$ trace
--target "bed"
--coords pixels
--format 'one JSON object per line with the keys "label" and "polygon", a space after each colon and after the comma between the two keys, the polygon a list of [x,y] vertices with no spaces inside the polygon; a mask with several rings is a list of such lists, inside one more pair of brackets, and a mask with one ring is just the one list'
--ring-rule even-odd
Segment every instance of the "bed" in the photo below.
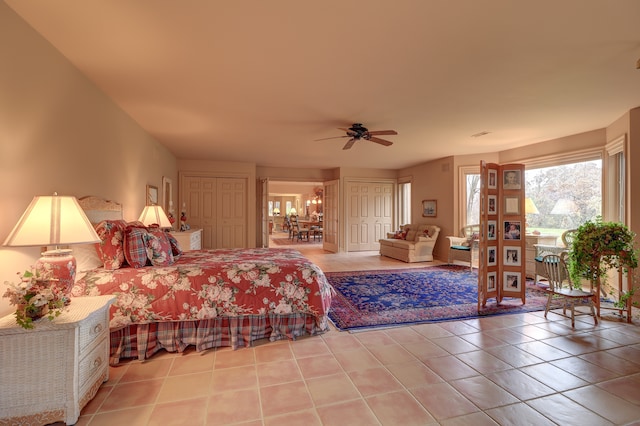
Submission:
{"label": "bed", "polygon": [[[161,231],[148,230],[147,235],[140,223],[127,223],[122,220],[122,209],[119,204],[93,197],[78,199],[103,241],[97,245],[88,245],[74,249],[79,266],[72,297],[112,294],[118,297],[110,309],[110,365],[116,365],[124,358],[145,359],[162,349],[172,352],[182,352],[191,344],[198,351],[224,346],[235,348],[248,347],[256,340],[267,338],[272,341],[286,338],[295,339],[300,336],[320,334],[328,330],[328,312],[331,301],[332,289],[321,269],[296,250],[272,248],[226,249],[182,252],[167,234],[168,249]],[[143,233],[144,248],[138,247],[138,255],[145,251],[147,259],[145,266],[126,255],[135,244],[126,244],[135,232]],[[117,252],[115,248],[122,249],[126,262],[119,264],[103,253],[105,245]]]}

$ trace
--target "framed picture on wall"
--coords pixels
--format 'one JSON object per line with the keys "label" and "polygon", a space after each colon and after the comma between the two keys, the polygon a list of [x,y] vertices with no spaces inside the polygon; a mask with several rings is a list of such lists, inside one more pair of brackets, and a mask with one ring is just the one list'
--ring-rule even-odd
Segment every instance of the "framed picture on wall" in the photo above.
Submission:
{"label": "framed picture on wall", "polygon": [[490,240],[496,240],[497,230],[497,222],[494,220],[491,220],[487,221],[487,239]]}
{"label": "framed picture on wall", "polygon": [[519,202],[519,198],[517,197],[506,197],[504,199],[505,201],[504,214],[510,215],[509,214],[517,215],[520,214]]}
{"label": "framed picture on wall", "polygon": [[493,215],[497,214],[497,196],[493,195],[489,195],[488,198],[488,214]]}
{"label": "framed picture on wall", "polygon": [[422,216],[425,217],[436,217],[437,215],[437,201],[435,200],[423,200],[422,203],[423,208],[423,212]]}
{"label": "framed picture on wall", "polygon": [[503,170],[503,189],[512,190],[517,190],[521,189],[521,174],[520,170]]}
{"label": "framed picture on wall", "polygon": [[521,240],[521,221],[504,221],[504,240]]}
{"label": "framed picture on wall", "polygon": [[148,185],[146,187],[146,205],[157,205],[158,203],[158,186]]}

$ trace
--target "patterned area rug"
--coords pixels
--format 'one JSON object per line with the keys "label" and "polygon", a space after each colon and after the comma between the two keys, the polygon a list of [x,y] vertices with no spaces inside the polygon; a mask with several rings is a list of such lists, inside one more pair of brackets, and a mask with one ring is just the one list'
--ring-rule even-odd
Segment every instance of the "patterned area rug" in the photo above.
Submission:
{"label": "patterned area rug", "polygon": [[524,306],[521,299],[504,298],[499,306],[494,299],[489,299],[485,307],[478,313],[477,302],[477,271],[470,272],[468,267],[450,265],[407,270],[344,272],[326,272],[326,276],[337,292],[333,299],[329,317],[336,327],[341,330],[349,330],[473,318],[489,315],[509,314],[544,310],[547,299],[546,294],[542,288],[534,285],[532,281],[527,283]]}

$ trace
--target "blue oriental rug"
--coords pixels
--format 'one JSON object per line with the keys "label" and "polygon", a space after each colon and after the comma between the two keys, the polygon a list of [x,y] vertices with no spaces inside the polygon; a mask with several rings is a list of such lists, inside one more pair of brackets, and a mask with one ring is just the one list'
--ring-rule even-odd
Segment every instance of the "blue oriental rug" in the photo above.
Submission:
{"label": "blue oriental rug", "polygon": [[506,298],[498,305],[495,299],[489,299],[485,307],[478,311],[477,271],[470,271],[468,267],[447,265],[405,270],[364,271],[354,272],[326,272],[326,276],[337,292],[332,301],[329,318],[339,330],[350,330],[474,318],[490,315],[518,313],[544,310],[547,299],[545,291],[531,282],[527,282],[526,288],[525,305],[521,299]]}

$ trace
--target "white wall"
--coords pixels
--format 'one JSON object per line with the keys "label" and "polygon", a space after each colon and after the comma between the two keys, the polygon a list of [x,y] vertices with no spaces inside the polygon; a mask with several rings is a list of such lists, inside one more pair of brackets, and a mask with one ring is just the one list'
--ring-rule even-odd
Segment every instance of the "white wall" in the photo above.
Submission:
{"label": "white wall", "polygon": [[[162,175],[177,180],[176,158],[147,133],[66,60],[63,56],[13,12],[4,2],[0,2],[0,137],[0,203],[0,244],[5,239],[35,195],[48,195],[56,191],[61,195],[85,196],[93,194],[123,203],[125,220],[137,219],[145,203],[145,192],[147,183],[162,188]],[[4,292],[6,280],[15,281],[17,273],[29,268],[39,256],[39,248],[25,248],[19,249],[0,247],[0,297]],[[0,316],[13,311],[6,298],[0,298]]]}

